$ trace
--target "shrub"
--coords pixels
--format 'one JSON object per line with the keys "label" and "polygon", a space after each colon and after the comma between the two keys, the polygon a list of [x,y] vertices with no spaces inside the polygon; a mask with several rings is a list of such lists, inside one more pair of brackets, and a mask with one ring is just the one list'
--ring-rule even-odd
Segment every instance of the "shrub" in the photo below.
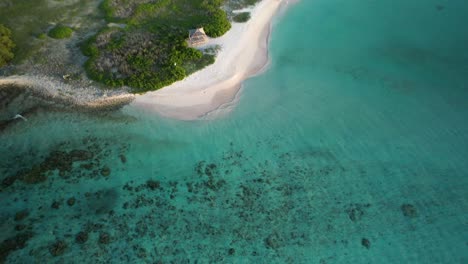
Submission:
{"label": "shrub", "polygon": [[14,58],[14,55],[12,51],[15,46],[15,45],[11,38],[11,31],[7,28],[4,25],[0,24],[0,67],[4,66],[5,65]]}
{"label": "shrub", "polygon": [[208,24],[204,26],[205,31],[208,36],[213,37],[218,37],[224,35],[231,27],[231,25],[228,19],[226,14],[223,10],[219,9],[216,9],[211,12],[210,17]]}
{"label": "shrub", "polygon": [[72,28],[65,26],[61,25],[57,25],[49,31],[48,35],[53,38],[58,39],[63,39],[68,38],[72,36],[73,32]]}
{"label": "shrub", "polygon": [[233,21],[238,23],[242,23],[247,22],[250,18],[250,13],[248,12],[242,12],[237,14],[233,17]]}
{"label": "shrub", "polygon": [[108,21],[111,21],[114,15],[114,10],[111,6],[110,4],[110,0],[103,0],[105,1],[101,2],[100,6],[99,6],[104,13],[105,17]]}
{"label": "shrub", "polygon": [[38,35],[37,38],[42,40],[46,39],[46,34],[44,33],[42,33]]}

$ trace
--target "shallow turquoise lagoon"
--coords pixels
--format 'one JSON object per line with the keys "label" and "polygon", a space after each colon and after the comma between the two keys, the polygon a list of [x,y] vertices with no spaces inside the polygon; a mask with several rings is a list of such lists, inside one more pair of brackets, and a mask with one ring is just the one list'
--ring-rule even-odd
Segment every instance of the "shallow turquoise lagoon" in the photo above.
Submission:
{"label": "shallow turquoise lagoon", "polygon": [[465,27],[468,2],[463,0],[313,0],[302,0],[275,20],[270,45],[271,62],[266,72],[245,82],[237,104],[220,117],[190,122],[171,120],[129,107],[117,112],[99,115],[41,110],[26,122],[17,123],[0,133],[1,212],[0,237],[3,242],[0,260],[9,263],[372,263],[468,263],[468,32]]}

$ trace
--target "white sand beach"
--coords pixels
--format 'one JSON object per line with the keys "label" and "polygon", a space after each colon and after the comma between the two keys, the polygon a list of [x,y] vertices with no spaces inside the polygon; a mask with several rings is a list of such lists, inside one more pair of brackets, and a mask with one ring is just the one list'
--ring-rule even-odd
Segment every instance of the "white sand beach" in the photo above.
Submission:
{"label": "white sand beach", "polygon": [[163,116],[185,120],[192,120],[197,119],[233,100],[238,92],[243,81],[259,72],[268,62],[268,41],[272,19],[278,12],[281,6],[289,2],[284,0],[264,0],[251,9],[251,19],[246,23],[233,23],[232,28],[222,37],[210,40],[207,45],[221,45],[221,50],[217,56],[215,63],[189,76],[183,80],[156,91],[137,96],[132,105],[147,110],[154,111]]}

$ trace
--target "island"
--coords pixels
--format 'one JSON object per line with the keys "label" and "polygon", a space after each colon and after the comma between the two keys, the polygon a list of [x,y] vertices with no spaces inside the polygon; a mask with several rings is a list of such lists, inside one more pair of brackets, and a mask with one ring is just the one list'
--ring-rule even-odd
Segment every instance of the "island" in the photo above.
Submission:
{"label": "island", "polygon": [[27,87],[37,95],[61,102],[65,101],[76,106],[96,108],[130,104],[154,111],[162,115],[180,119],[196,119],[209,113],[234,99],[243,80],[259,72],[268,63],[267,44],[272,18],[281,5],[282,0],[182,0],[178,1],[164,0],[159,1],[139,0],[105,0],[98,3],[88,0],[71,1],[40,0],[41,4],[23,3],[3,3],[0,10],[0,33],[2,37],[0,67],[0,87],[20,86]]}

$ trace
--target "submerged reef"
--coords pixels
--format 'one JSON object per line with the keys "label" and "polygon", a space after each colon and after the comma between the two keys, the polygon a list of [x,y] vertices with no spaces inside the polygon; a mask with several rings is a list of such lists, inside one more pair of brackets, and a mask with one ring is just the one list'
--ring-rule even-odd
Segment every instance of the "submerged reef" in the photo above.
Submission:
{"label": "submerged reef", "polygon": [[[82,263],[101,262],[129,262],[154,261],[179,263],[192,261],[189,256],[196,251],[200,262],[229,262],[230,258],[239,257],[251,260],[268,258],[291,262],[304,250],[325,245],[343,252],[353,251],[356,246],[370,251],[379,246],[379,238],[386,234],[378,231],[381,224],[374,219],[387,212],[404,226],[406,218],[422,217],[414,205],[405,202],[399,207],[393,202],[380,203],[373,200],[366,200],[347,189],[334,190],[334,183],[352,173],[364,175],[369,172],[361,166],[342,164],[331,152],[321,149],[288,152],[280,151],[261,161],[230,144],[218,158],[197,161],[186,174],[175,177],[166,177],[157,173],[141,177],[131,174],[118,178],[132,162],[126,143],[110,144],[106,139],[89,137],[79,140],[79,149],[76,143],[65,142],[53,147],[36,162],[16,171],[3,168],[15,181],[3,185],[3,192],[10,192],[7,207],[26,201],[28,206],[12,211],[8,221],[16,223],[9,228],[10,236],[2,238],[2,259],[14,264],[29,260],[48,262],[55,258],[65,260],[71,258]],[[333,254],[323,254],[322,263],[333,262],[337,256]],[[407,226],[402,232],[414,232],[413,226]],[[268,143],[259,142],[259,148]]]}
{"label": "submerged reef", "polygon": [[[14,165],[2,166],[3,175],[8,175],[1,180],[1,184],[2,188],[8,188],[17,181],[21,181],[28,184],[38,184],[47,181],[49,177],[58,177],[68,182],[77,182],[82,178],[90,178],[109,177],[111,173],[111,169],[106,165],[102,165],[100,161],[112,155],[110,151],[105,149],[107,143],[98,142],[98,138],[92,137],[88,137],[83,139],[80,145],[80,149],[72,149],[70,142],[63,142],[54,147],[46,157],[34,162],[32,165],[20,155],[13,159]],[[121,153],[127,147],[123,144],[118,151],[118,155],[123,156]],[[71,207],[74,203],[74,198],[67,202]],[[33,151],[28,155],[37,156]],[[59,206],[55,204],[54,208]]]}
{"label": "submerged reef", "polygon": [[29,232],[24,232],[26,233],[20,233],[12,237],[5,239],[0,245],[0,263],[4,263],[8,256],[12,251],[20,250],[24,248],[29,239],[33,238],[33,233]]}

